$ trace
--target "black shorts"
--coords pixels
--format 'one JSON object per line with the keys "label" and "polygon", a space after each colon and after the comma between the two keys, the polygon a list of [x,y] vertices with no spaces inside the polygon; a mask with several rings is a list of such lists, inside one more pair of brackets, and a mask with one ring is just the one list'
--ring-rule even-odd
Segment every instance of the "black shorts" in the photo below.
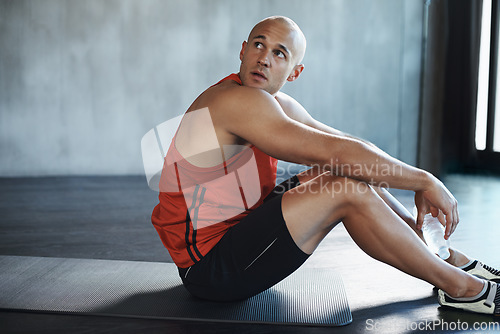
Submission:
{"label": "black shorts", "polygon": [[193,295],[200,298],[216,301],[234,301],[248,298],[261,292],[271,287],[292,273],[306,261],[309,255],[303,252],[295,243],[288,230],[282,214],[281,202],[284,192],[298,185],[298,178],[295,176],[277,186],[260,207],[253,211],[235,226],[229,229],[223,237],[209,253],[198,262],[189,268],[179,268],[179,273],[186,289]]}

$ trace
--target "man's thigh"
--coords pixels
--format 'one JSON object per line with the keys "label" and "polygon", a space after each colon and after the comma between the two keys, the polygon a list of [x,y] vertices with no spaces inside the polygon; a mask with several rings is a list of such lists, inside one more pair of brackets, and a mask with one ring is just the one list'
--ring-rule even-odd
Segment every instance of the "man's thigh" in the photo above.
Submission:
{"label": "man's thigh", "polygon": [[365,196],[368,198],[374,194],[372,188],[366,183],[345,177],[336,176],[329,173],[324,173],[284,193],[282,206],[283,216],[289,231],[298,247],[306,253],[311,254],[334,226],[354,210],[359,209],[359,206],[352,206]]}

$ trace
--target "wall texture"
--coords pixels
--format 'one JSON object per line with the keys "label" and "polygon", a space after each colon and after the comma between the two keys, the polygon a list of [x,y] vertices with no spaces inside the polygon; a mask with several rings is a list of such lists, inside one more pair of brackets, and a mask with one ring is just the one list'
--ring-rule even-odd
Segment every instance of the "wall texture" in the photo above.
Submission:
{"label": "wall texture", "polygon": [[0,176],[143,174],[140,146],[142,136],[154,126],[185,111],[193,99],[207,87],[229,73],[238,71],[240,46],[254,24],[264,17],[277,14],[289,16],[299,24],[308,38],[308,50],[304,60],[306,68],[299,80],[285,85],[284,91],[294,96],[316,118],[349,133],[368,139],[393,155],[412,164],[416,162],[420,87],[423,0],[267,0],[249,1],[215,0],[0,0]]}

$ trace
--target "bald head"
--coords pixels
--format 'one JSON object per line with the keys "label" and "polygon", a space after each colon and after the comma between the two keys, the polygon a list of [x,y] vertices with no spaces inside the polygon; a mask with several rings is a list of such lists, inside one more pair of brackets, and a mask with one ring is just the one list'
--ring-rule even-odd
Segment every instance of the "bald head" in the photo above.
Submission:
{"label": "bald head", "polygon": [[273,95],[277,94],[286,82],[295,81],[303,70],[304,66],[301,62],[304,56],[306,45],[306,41],[304,36],[297,24],[287,17],[279,16],[273,16],[265,19],[256,24],[251,31],[247,41],[243,41],[240,53],[240,58],[241,62],[239,75],[244,86],[248,86],[262,89]]}
{"label": "bald head", "polygon": [[264,19],[259,22],[254,26],[249,35],[248,40],[250,41],[259,31],[262,27],[271,25],[275,24],[283,26],[289,29],[293,42],[291,46],[295,63],[296,64],[300,64],[302,61],[305,53],[306,47],[306,39],[303,33],[298,25],[294,21],[287,17],[283,16],[272,16]]}

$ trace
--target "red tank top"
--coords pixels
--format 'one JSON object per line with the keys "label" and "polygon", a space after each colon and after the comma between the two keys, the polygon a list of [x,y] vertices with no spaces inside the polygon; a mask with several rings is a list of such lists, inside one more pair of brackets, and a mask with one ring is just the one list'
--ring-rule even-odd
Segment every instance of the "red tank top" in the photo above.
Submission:
{"label": "red tank top", "polygon": [[[176,265],[182,268],[188,267],[197,262],[212,249],[228,230],[240,221],[253,210],[262,204],[265,197],[271,192],[275,185],[277,166],[277,160],[264,153],[254,146],[247,147],[219,165],[213,167],[203,168],[195,166],[185,160],[177,150],[174,137],[165,158],[160,183],[159,203],[154,209],[152,215],[152,222],[160,237]],[[217,83],[218,84],[226,80],[233,80],[242,84],[238,74],[232,74]]]}

